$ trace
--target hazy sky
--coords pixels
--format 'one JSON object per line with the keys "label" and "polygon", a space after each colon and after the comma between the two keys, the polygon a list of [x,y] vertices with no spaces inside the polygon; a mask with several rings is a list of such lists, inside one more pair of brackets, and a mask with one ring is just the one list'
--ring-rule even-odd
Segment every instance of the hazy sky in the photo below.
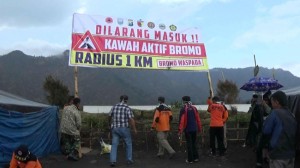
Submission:
{"label": "hazy sky", "polygon": [[18,49],[29,55],[44,56],[54,55],[62,52],[70,48],[72,27],[72,17],[73,13],[83,13],[97,15],[149,20],[156,22],[161,21],[173,22],[175,24],[187,27],[198,27],[201,33],[201,41],[205,44],[209,68],[223,67],[224,68],[241,68],[254,66],[253,54],[256,55],[257,64],[262,67],[275,68],[280,68],[291,71],[295,75],[300,78],[300,0],[196,0],[62,0],[45,0],[41,1],[31,0],[10,0],[1,2],[0,9],[0,35],[2,40],[0,42],[0,55],[5,54],[13,50]]}

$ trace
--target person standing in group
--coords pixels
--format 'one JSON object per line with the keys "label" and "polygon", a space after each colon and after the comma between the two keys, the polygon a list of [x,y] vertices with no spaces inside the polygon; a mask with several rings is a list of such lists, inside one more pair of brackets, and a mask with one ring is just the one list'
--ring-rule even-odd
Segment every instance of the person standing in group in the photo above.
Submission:
{"label": "person standing in group", "polygon": [[267,103],[267,94],[264,95],[264,101],[261,96],[256,98],[252,107],[251,116],[250,120],[247,134],[245,142],[245,146],[247,146],[252,147],[256,154],[256,167],[259,168],[263,167],[264,162],[263,155],[262,136],[262,130],[265,118],[267,117],[270,112],[271,108]]}
{"label": "person standing in group", "polygon": [[112,135],[112,144],[110,156],[110,166],[112,167],[116,166],[117,155],[117,151],[120,138],[124,139],[126,146],[126,155],[127,163],[128,165],[133,164],[132,151],[132,142],[130,130],[129,125],[129,121],[135,134],[137,133],[136,127],[135,126],[135,122],[133,113],[131,109],[127,104],[128,100],[128,96],[127,95],[123,95],[121,96],[120,97],[120,103],[119,103],[112,107],[112,108],[109,114],[109,121],[111,129]]}
{"label": "person standing in group", "polygon": [[198,111],[195,106],[193,106],[191,102],[191,98],[188,96],[183,96],[182,99],[184,106],[181,108],[179,118],[179,138],[183,132],[185,133],[186,145],[187,150],[188,154],[188,159],[186,159],[186,162],[189,163],[197,162],[199,161],[199,157],[197,145],[197,132],[201,132],[202,131],[202,127],[200,117]]}
{"label": "person standing in group", "polygon": [[214,103],[209,105],[207,110],[210,114],[211,115],[210,128],[209,132],[210,134],[210,142],[211,152],[211,156],[215,157],[216,155],[216,148],[215,141],[217,138],[217,142],[220,156],[224,156],[225,155],[224,136],[224,129],[223,127],[225,122],[227,121],[228,115],[226,115],[226,111],[223,105],[218,103],[220,101],[218,97],[216,96],[215,95],[212,99],[213,102]]}
{"label": "person standing in group", "polygon": [[253,94],[251,99],[250,102],[250,106],[248,112],[248,113],[252,113],[252,112],[254,109],[257,103],[258,99],[258,95],[257,94]]}
{"label": "person standing in group", "polygon": [[157,133],[158,145],[158,151],[157,156],[161,158],[164,154],[164,150],[167,150],[170,159],[173,158],[176,152],[174,150],[170,145],[167,139],[168,138],[168,134],[170,130],[170,122],[171,122],[173,118],[172,115],[171,108],[165,104],[165,98],[163,97],[158,97],[159,106],[155,109],[154,117],[153,118],[152,129],[156,129]]}
{"label": "person standing in group", "polygon": [[42,167],[38,159],[34,154],[29,151],[27,146],[25,145],[20,145],[13,153],[12,158],[10,162],[9,168],[42,168]]}
{"label": "person standing in group", "polygon": [[74,98],[73,100],[73,104],[65,107],[63,111],[60,127],[61,135],[62,152],[66,155],[69,160],[73,160],[75,161],[79,160],[80,156],[80,145],[81,147],[80,141],[80,137],[81,119],[81,115],[79,109],[80,102],[80,98]]}
{"label": "person standing in group", "polygon": [[266,148],[269,158],[269,164],[270,168],[294,168],[294,164],[296,151],[296,138],[297,122],[294,115],[288,108],[288,101],[287,97],[285,93],[281,91],[276,91],[271,97],[272,110],[270,114],[266,119],[264,123],[262,132],[263,136],[263,147]]}

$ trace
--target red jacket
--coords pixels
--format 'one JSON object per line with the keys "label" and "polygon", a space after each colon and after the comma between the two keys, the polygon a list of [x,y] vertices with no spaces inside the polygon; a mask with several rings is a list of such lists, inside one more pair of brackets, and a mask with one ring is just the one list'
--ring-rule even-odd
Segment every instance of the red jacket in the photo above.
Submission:
{"label": "red jacket", "polygon": [[188,117],[187,115],[188,107],[194,108],[193,109],[195,116],[197,127],[198,132],[201,132],[202,130],[202,126],[199,114],[197,109],[195,109],[197,108],[191,105],[185,105],[184,108],[184,110],[183,114],[180,115],[179,131],[181,134],[185,128],[186,128],[188,123],[187,122]]}

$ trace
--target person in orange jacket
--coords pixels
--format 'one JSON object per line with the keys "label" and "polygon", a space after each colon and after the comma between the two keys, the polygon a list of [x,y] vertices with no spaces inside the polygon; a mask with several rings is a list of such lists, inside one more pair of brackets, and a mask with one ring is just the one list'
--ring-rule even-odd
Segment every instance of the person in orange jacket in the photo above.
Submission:
{"label": "person in orange jacket", "polygon": [[34,154],[29,151],[27,146],[25,145],[20,145],[13,153],[12,158],[10,162],[10,167],[8,168],[42,168],[42,167],[38,159]]}
{"label": "person in orange jacket", "polygon": [[174,150],[170,145],[167,139],[168,138],[168,134],[170,130],[170,123],[172,120],[173,119],[171,109],[168,105],[165,104],[165,98],[163,97],[158,97],[159,106],[155,109],[155,113],[153,118],[152,129],[156,129],[157,133],[158,144],[159,150],[157,154],[158,157],[162,157],[164,154],[164,150],[167,150],[170,159],[173,158],[176,152]]}
{"label": "person in orange jacket", "polygon": [[212,98],[213,104],[209,105],[209,106],[207,110],[210,114],[211,115],[210,128],[210,140],[211,154],[213,157],[216,156],[216,152],[215,139],[217,139],[218,147],[220,156],[224,156],[225,152],[224,139],[224,124],[227,120],[228,116],[228,114],[226,111],[226,110],[222,104],[218,103],[220,101],[218,97],[216,96],[215,96]]}

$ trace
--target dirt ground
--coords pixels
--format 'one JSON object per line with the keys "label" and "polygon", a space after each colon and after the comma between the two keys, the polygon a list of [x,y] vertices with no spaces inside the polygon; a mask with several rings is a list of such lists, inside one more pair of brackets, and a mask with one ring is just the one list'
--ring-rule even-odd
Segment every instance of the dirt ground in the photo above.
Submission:
{"label": "dirt ground", "polygon": [[[148,168],[176,168],[187,167],[194,168],[198,167],[207,168],[251,168],[255,167],[255,154],[251,148],[242,148],[242,142],[237,142],[233,143],[229,143],[227,152],[226,156],[226,160],[221,159],[220,157],[212,158],[208,156],[209,151],[207,147],[199,149],[200,161],[196,163],[190,164],[185,163],[185,159],[187,158],[187,152],[186,154],[183,147],[181,152],[179,150],[174,158],[170,159],[166,156],[165,158],[156,158],[156,150],[135,150],[134,148],[133,156],[135,163],[132,165],[126,165],[125,154],[125,148],[121,145],[120,145],[118,153],[117,163],[116,167]],[[43,158],[40,159],[43,165],[43,168],[64,168],[68,167],[73,168],[97,168],[101,167],[103,168],[110,167],[109,162],[109,154],[100,155],[100,149],[95,149],[90,152],[85,154],[81,160],[77,161],[72,161],[66,160],[63,155],[54,155]]]}

